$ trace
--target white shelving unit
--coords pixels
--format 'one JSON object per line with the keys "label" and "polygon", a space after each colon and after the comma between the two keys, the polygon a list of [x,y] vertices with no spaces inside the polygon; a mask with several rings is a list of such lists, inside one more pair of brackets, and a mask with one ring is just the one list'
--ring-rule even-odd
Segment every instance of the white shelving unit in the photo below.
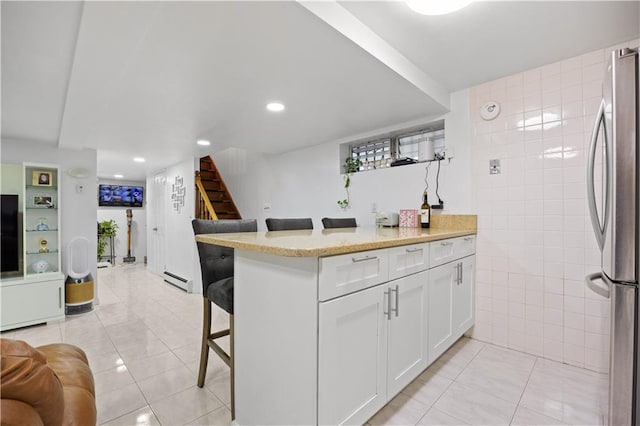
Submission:
{"label": "white shelving unit", "polygon": [[36,164],[23,164],[23,191],[20,195],[22,207],[22,256],[21,275],[0,279],[0,301],[1,305],[0,324],[1,331],[57,320],[64,318],[64,276],[61,270],[61,252],[59,190],[59,171],[56,165]]}

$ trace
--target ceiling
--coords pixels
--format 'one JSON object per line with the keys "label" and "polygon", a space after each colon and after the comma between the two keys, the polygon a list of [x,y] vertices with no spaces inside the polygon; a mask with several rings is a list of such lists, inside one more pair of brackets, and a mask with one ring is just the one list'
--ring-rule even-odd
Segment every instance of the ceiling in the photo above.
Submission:
{"label": "ceiling", "polygon": [[[146,1],[142,2],[1,2],[2,139],[37,141],[69,149],[94,148],[98,153],[98,176],[108,178],[119,172],[128,180],[140,180],[155,171],[185,159],[233,146],[274,154],[352,136],[376,129],[428,119],[448,111],[448,93],[490,80],[640,37],[640,10],[638,1],[500,2],[477,2],[458,12],[440,17],[419,16],[398,1],[344,2],[203,2]],[[275,99],[287,105],[282,113],[269,113],[264,106]],[[200,148],[194,142],[201,137],[212,141],[212,147]],[[132,162],[134,155],[146,158],[144,165]]]}

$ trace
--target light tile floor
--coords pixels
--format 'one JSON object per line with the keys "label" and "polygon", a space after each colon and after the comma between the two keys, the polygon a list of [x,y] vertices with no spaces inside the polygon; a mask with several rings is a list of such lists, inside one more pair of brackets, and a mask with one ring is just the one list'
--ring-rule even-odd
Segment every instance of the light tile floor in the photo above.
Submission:
{"label": "light tile floor", "polygon": [[[35,346],[55,342],[66,342],[80,346],[87,353],[95,378],[99,425],[230,425],[229,369],[214,353],[210,356],[205,388],[195,386],[198,366],[201,326],[202,298],[198,295],[190,295],[166,283],[139,264],[102,269],[98,271],[100,304],[90,313],[69,317],[64,321],[2,333],[2,337],[21,339]],[[607,402],[607,376],[469,339],[463,338],[369,421],[368,425],[457,425],[468,424],[491,425],[601,425]],[[224,328],[227,315],[217,311],[214,315],[214,327]]]}

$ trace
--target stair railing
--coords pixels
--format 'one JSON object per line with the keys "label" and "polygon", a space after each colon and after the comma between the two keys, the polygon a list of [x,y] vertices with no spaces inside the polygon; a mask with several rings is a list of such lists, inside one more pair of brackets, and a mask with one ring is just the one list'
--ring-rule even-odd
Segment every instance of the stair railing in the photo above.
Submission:
{"label": "stair railing", "polygon": [[210,201],[203,184],[201,180],[200,172],[196,170],[195,181],[197,192],[195,199],[195,210],[196,218],[204,219],[209,220],[218,220],[218,217],[212,204]]}

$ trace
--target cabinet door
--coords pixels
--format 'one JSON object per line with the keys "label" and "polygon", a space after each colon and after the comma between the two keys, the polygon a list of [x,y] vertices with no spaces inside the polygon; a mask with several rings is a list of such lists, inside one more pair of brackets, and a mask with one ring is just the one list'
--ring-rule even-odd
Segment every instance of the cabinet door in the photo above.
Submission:
{"label": "cabinet door", "polygon": [[453,321],[456,338],[461,336],[474,324],[474,296],[475,256],[470,256],[460,260],[461,268],[461,279],[456,282],[454,289]]}
{"label": "cabinet door", "polygon": [[3,330],[13,328],[40,323],[55,319],[64,319],[64,304],[63,279],[58,280],[17,284],[15,285],[3,285],[1,289],[1,326]]}
{"label": "cabinet door", "polygon": [[429,305],[428,318],[429,364],[436,360],[453,342],[454,338],[453,321],[452,317],[453,311],[453,289],[456,284],[457,272],[457,262],[452,262],[429,270],[429,290],[428,301]]}
{"label": "cabinet door", "polygon": [[428,298],[428,272],[424,271],[417,274],[412,275],[390,282],[389,287],[391,291],[392,309],[392,315],[388,323],[389,327],[388,344],[388,361],[387,396],[389,400],[399,392],[425,369],[428,364],[427,316]]}
{"label": "cabinet door", "polygon": [[319,303],[319,362],[318,385],[318,424],[363,424],[386,403],[387,332],[388,285],[384,284],[326,302]]}

